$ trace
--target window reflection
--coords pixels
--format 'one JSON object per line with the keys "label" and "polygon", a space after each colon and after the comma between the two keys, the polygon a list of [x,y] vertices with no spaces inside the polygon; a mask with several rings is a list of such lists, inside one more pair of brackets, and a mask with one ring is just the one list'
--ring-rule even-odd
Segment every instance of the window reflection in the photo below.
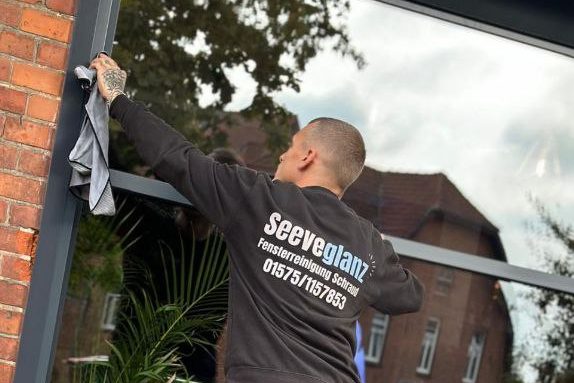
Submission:
{"label": "window reflection", "polygon": [[115,330],[120,302],[121,295],[116,293],[107,293],[103,305],[101,327],[103,330],[107,330],[111,331]]}
{"label": "window reflection", "polygon": [[380,362],[383,350],[388,326],[389,316],[377,312],[374,315],[370,328],[370,335],[368,343],[367,351],[365,354],[365,361],[377,364]]}
{"label": "window reflection", "polygon": [[444,295],[448,295],[450,289],[454,279],[454,269],[446,267],[441,267],[438,271],[436,282],[436,293]]}
{"label": "window reflection", "polygon": [[[117,216],[111,217],[95,217],[86,212],[81,221],[72,266],[52,375],[52,382],[65,383],[99,383],[122,378],[136,382],[136,374],[158,372],[167,365],[179,363],[178,377],[187,378],[192,375],[204,382],[215,377],[215,345],[221,333],[227,311],[228,265],[225,243],[217,230],[200,214],[194,209],[128,194],[116,193]],[[233,156],[226,158],[227,150],[213,155],[218,159],[233,161]]]}
{"label": "window reflection", "polygon": [[472,383],[476,382],[477,377],[480,366],[481,359],[483,347],[485,340],[485,334],[481,333],[475,333],[472,338],[469,346],[468,353],[468,360],[463,381],[465,383]]}
{"label": "window reflection", "polygon": [[[245,165],[271,174],[290,136],[311,119],[323,115],[341,118],[357,125],[367,140],[368,166],[343,200],[385,234],[572,277],[574,269],[567,260],[573,251],[570,234],[573,217],[574,148],[571,101],[574,97],[574,71],[571,59],[371,1],[326,1],[302,13],[297,8],[301,1],[282,2],[277,9],[238,6],[231,2],[172,2],[143,1],[122,3],[113,57],[129,72],[127,91],[208,153],[219,147],[233,148]],[[426,283],[428,297],[420,314],[390,317],[368,310],[361,319],[365,337],[368,382],[494,382],[515,383],[552,382],[574,368],[572,322],[574,308],[572,296],[528,288],[445,267],[403,258],[402,262]],[[126,260],[144,259],[157,271],[156,284],[165,284],[157,242],[168,242],[181,252],[179,237],[208,238],[213,232],[211,225],[183,208],[131,196],[129,205],[138,209],[126,219],[139,241],[122,241],[115,235],[129,232],[84,216],[76,249],[54,370],[54,382],[70,381],[76,365],[107,357],[116,324],[117,297],[125,287]],[[113,123],[110,161],[115,168],[155,178]],[[114,239],[110,242],[94,240],[99,233]]]}
{"label": "window reflection", "polygon": [[425,374],[430,374],[433,360],[435,352],[437,340],[439,335],[439,330],[440,324],[439,320],[435,318],[430,318],[427,322],[426,328],[422,342],[419,363],[416,370],[418,373]]}

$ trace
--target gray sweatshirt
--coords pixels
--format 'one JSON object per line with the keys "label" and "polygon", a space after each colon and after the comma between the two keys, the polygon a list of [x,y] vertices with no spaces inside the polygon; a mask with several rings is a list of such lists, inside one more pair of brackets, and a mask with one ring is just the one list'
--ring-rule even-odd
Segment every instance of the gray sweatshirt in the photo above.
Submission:
{"label": "gray sweatshirt", "polygon": [[228,383],[276,382],[281,383],[360,382],[353,358],[355,350],[355,324],[362,310],[369,306],[388,314],[399,314],[419,311],[425,290],[414,274],[401,266],[390,242],[382,237],[370,222],[360,217],[331,191],[318,186],[301,188],[291,183],[274,181],[266,174],[242,167],[217,163],[205,155],[179,133],[140,104],[120,95],[112,102],[110,115],[119,121],[142,158],[159,176],[171,184],[224,233],[230,254],[230,271],[228,337],[225,371]]}

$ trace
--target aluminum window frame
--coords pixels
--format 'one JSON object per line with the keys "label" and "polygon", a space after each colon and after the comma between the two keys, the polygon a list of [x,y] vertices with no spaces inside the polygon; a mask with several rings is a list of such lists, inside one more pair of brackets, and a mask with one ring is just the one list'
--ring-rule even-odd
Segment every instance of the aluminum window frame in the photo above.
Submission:
{"label": "aluminum window frame", "polygon": [[119,13],[120,0],[77,0],[74,27],[68,57],[65,79],[46,190],[38,243],[23,323],[13,383],[44,383],[50,381],[56,344],[58,339],[71,262],[75,245],[75,240],[83,203],[70,192],[68,187],[71,173],[67,158],[79,135],[81,124],[86,112],[84,108],[85,97],[73,74],[73,69],[78,65],[86,65],[101,49],[111,52],[114,34]]}
{"label": "aluminum window frame", "polygon": [[[54,144],[37,249],[22,331],[14,379],[15,383],[44,383],[50,381],[55,348],[58,337],[71,260],[75,246],[75,238],[83,203],[70,193],[68,187],[71,170],[66,158],[76,142],[84,115],[82,92],[76,82],[72,72],[75,65],[85,65],[101,49],[111,52],[120,6],[120,0],[78,0],[58,123]],[[574,279],[513,265],[489,258],[472,255],[428,245],[405,239],[388,236],[398,254],[404,257],[475,273],[502,280],[574,295]],[[514,40],[573,57],[574,52],[572,48],[480,22],[431,7],[419,5],[416,1],[396,0],[374,0]],[[187,199],[166,183],[123,172],[111,170],[111,182],[114,189],[191,206]]]}

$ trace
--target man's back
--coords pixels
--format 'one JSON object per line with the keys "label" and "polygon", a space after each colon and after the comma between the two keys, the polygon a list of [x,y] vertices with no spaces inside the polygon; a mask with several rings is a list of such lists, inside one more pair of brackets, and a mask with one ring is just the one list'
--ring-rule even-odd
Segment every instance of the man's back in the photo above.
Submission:
{"label": "man's back", "polygon": [[[235,213],[233,221],[226,229],[225,235],[230,248],[231,263],[229,343],[226,361],[229,381],[275,381],[275,376],[283,376],[286,382],[359,382],[353,358],[355,350],[355,324],[362,309],[377,302],[383,282],[384,264],[389,262],[391,254],[386,250],[379,234],[369,222],[359,217],[330,191],[321,187],[298,187],[290,183],[272,182],[266,175],[260,175]],[[406,311],[415,309],[420,299],[415,280],[411,279],[404,284],[394,297]]]}

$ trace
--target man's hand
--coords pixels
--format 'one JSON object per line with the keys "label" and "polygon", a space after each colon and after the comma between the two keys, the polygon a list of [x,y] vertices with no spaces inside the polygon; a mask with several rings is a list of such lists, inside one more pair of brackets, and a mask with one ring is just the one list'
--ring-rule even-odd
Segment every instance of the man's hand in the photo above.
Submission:
{"label": "man's hand", "polygon": [[120,68],[115,61],[104,53],[100,53],[90,64],[90,68],[94,68],[97,72],[97,80],[99,91],[109,105],[119,94],[123,94],[127,77],[127,73]]}

